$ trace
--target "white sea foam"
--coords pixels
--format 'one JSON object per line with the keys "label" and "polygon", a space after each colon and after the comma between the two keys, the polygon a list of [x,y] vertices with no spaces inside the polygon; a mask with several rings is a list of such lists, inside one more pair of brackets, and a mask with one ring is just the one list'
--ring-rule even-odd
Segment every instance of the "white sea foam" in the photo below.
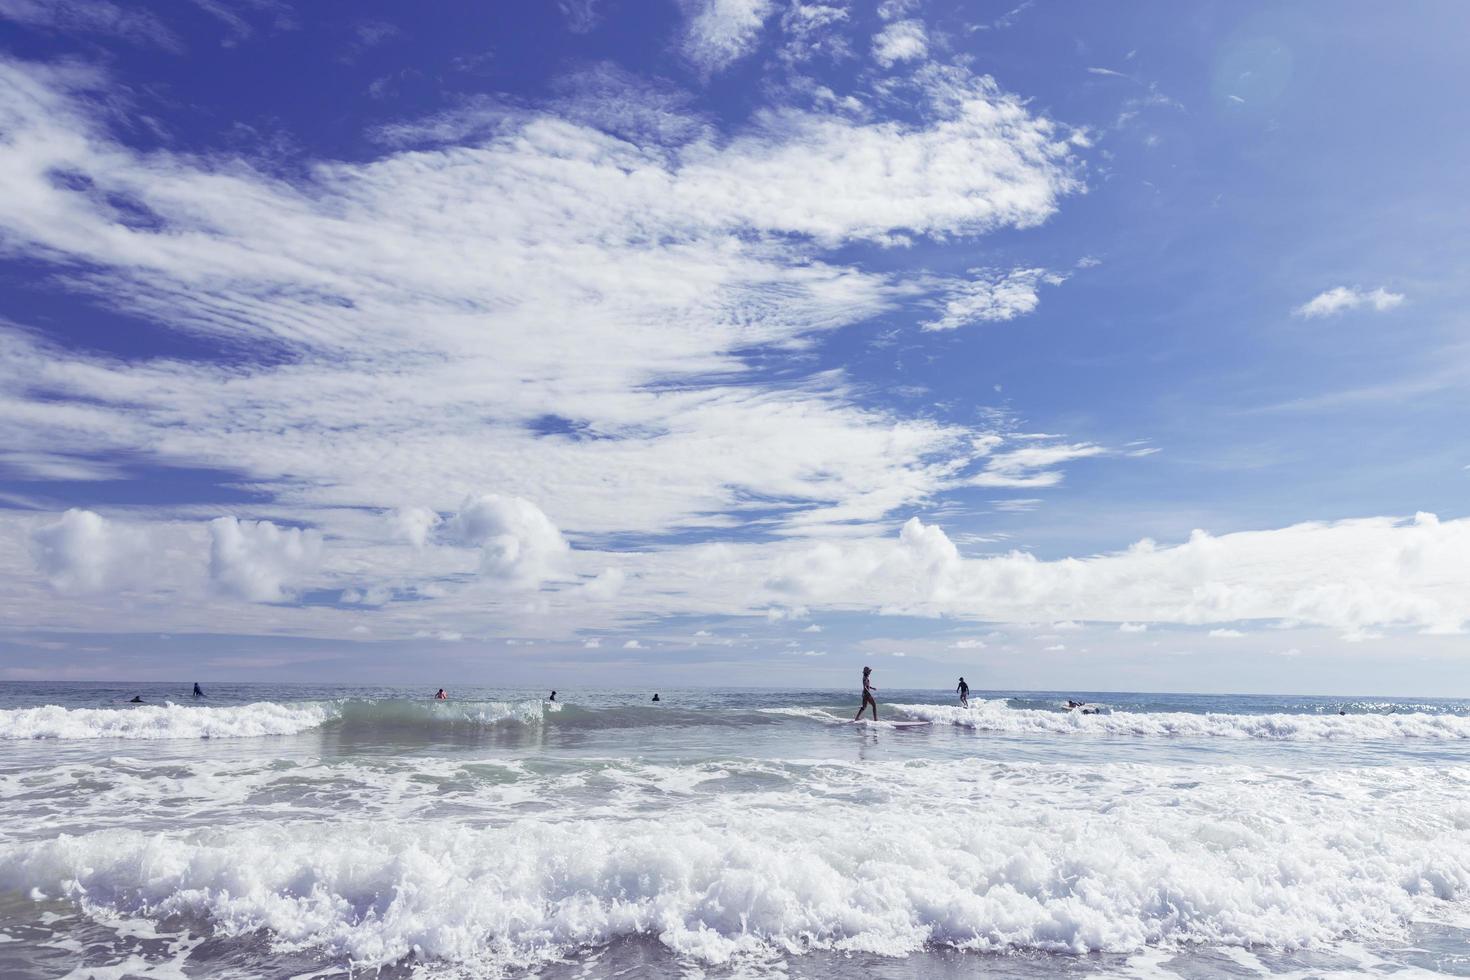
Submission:
{"label": "white sea foam", "polygon": [[252,820],[229,828],[151,833],[120,829],[0,845],[0,888],[71,898],[87,908],[159,917],[175,913],[209,916],[219,934],[244,935],[265,928],[283,948],[319,947],[363,965],[396,962],[411,954],[484,968],[537,962],[624,936],[651,936],[681,955],[716,964],[743,954],[831,949],[901,955],[935,943],[976,950],[1127,951],[1192,943],[1277,948],[1400,938],[1409,920],[1465,906],[1470,884],[1470,776],[1453,769],[1382,768],[1281,774],[1243,767],[1104,766],[1077,773],[1072,767],[970,762],[760,764],[763,771],[783,768],[792,788],[761,790],[752,799],[720,792],[709,768],[647,767],[648,793],[664,795],[670,782],[686,786],[680,806],[659,817],[587,815],[579,805],[484,827],[453,819]]}
{"label": "white sea foam", "polygon": [[124,708],[68,708],[52,706],[0,710],[0,739],[171,739],[234,738],[294,734],[318,727],[338,715],[338,704],[330,702],[289,703],[259,702],[236,706],[137,705]]}
{"label": "white sea foam", "polygon": [[542,720],[548,706],[538,700],[510,701],[461,701],[349,700],[276,703],[260,702],[243,705],[141,705],[112,708],[67,708],[56,705],[0,710],[0,739],[171,739],[236,738],[298,734],[336,720],[363,725],[406,725],[424,727],[449,724],[486,727],[504,723],[534,724]]}
{"label": "white sea foam", "polygon": [[1449,740],[1470,739],[1470,716],[1418,713],[1390,714],[1246,714],[1114,711],[1103,714],[1010,708],[1001,700],[972,701],[969,708],[941,705],[895,704],[888,707],[906,717],[986,731],[1021,734],[1089,734],[1111,736],[1204,737],[1306,741],[1343,741],[1415,738]]}

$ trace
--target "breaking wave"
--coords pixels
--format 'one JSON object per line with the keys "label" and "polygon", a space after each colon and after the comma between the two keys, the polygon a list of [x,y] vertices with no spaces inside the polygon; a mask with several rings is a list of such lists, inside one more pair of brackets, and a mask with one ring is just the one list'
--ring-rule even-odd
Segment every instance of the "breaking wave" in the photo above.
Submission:
{"label": "breaking wave", "polygon": [[534,724],[542,720],[547,710],[556,711],[559,706],[534,700],[507,702],[368,700],[339,700],[280,703],[266,701],[237,706],[143,705],[113,708],[69,708],[53,706],[0,710],[0,739],[162,739],[241,738],[296,734],[331,724],[375,727],[457,725],[488,727],[504,723]]}
{"label": "breaking wave", "polygon": [[66,708],[54,705],[0,711],[0,739],[170,739],[235,738],[294,734],[315,728],[336,717],[336,706],[327,702],[278,703],[262,702],[237,706],[142,705],[124,708]]}
{"label": "breaking wave", "polygon": [[897,703],[890,708],[906,717],[983,731],[1013,734],[1089,734],[1105,736],[1164,737],[1197,737],[1305,741],[1409,739],[1470,740],[1470,716],[1420,713],[1388,714],[1249,714],[1111,711],[1094,714],[1090,713],[1009,708],[1004,701],[972,701],[970,707]]}
{"label": "breaking wave", "polygon": [[1414,918],[1462,905],[1470,891],[1470,814],[1462,775],[1384,770],[1323,773],[1301,782],[1263,779],[1251,770],[1214,769],[1208,783],[1151,767],[1114,767],[1107,781],[1077,785],[1063,768],[956,765],[826,767],[808,774],[810,791],[785,793],[782,807],[697,799],[656,819],[527,815],[500,825],[474,826],[455,820],[266,821],[217,829],[155,833],[119,829],[0,845],[0,888],[74,901],[89,912],[207,919],[216,935],[245,936],[265,929],[279,948],[313,948],[365,968],[414,958],[492,970],[532,965],[625,937],[652,937],[679,956],[715,965],[743,956],[828,950],[904,955],[932,945],[984,951],[1125,952],[1198,943],[1292,949],[1355,939],[1399,938]]}

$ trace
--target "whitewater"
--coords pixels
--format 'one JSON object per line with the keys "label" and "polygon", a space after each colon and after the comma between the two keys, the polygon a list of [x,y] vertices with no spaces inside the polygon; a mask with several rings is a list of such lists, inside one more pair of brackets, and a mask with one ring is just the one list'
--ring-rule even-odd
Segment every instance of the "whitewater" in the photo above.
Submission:
{"label": "whitewater", "polygon": [[[0,698],[0,976],[31,976],[717,977],[1125,976],[1129,977],[1470,975],[1470,704],[1456,701],[989,692],[962,708],[948,692],[884,691],[881,719],[930,722],[922,727],[851,726],[852,692],[778,690],[645,692],[561,691],[555,704],[530,691],[455,690],[447,703],[401,688],[222,686],[196,701],[185,686],[4,685]],[[1087,712],[1067,710],[1068,696],[1087,700]]]}

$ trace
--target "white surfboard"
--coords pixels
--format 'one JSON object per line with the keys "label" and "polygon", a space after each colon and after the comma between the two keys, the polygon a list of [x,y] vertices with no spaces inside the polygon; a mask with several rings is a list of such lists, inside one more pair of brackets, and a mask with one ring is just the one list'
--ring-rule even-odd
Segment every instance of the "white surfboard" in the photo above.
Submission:
{"label": "white surfboard", "polygon": [[854,720],[853,724],[869,726],[900,728],[912,728],[927,727],[931,725],[931,722],[922,720],[914,721],[874,721],[870,719],[864,719],[862,720]]}

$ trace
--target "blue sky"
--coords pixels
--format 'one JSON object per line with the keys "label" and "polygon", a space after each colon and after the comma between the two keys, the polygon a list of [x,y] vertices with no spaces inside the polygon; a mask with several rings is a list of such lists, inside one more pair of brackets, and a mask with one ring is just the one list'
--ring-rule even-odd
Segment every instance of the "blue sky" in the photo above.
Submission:
{"label": "blue sky", "polygon": [[1294,4],[610,2],[415,5],[0,0],[0,599],[0,678],[454,679],[510,682],[847,684],[862,662],[877,662],[892,687],[943,684],[962,672],[977,687],[1470,694],[1461,665],[1470,604],[1467,288],[1463,4]]}

